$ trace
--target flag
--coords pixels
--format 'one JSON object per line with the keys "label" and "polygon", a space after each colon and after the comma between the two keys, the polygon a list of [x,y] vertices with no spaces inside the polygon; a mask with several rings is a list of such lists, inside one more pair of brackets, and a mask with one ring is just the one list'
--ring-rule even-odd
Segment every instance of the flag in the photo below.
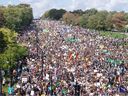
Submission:
{"label": "flag", "polygon": [[68,60],[70,61],[73,60],[77,60],[79,55],[78,53],[74,52],[69,52]]}

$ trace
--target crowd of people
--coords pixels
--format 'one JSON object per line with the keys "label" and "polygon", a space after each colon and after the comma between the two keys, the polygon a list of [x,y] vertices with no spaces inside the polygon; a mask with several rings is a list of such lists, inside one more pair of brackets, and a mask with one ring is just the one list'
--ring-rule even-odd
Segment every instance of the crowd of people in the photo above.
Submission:
{"label": "crowd of people", "polygon": [[22,36],[19,36],[19,42],[28,47],[29,53],[27,57],[27,66],[24,66],[20,79],[15,88],[14,89],[15,96],[72,96],[128,96],[128,46],[123,44],[125,44],[128,42],[128,38],[116,39],[105,37],[100,36],[98,32],[93,32],[87,29],[84,29],[77,26],[66,25],[62,22],[58,21],[38,20],[33,22],[32,28],[31,28],[23,32]]}

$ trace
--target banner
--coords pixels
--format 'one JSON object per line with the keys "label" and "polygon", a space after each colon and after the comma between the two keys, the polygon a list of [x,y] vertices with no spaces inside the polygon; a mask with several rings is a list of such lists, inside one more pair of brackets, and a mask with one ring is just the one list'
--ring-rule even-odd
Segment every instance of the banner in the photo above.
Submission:
{"label": "banner", "polygon": [[64,41],[69,42],[78,42],[78,39],[72,38],[68,38]]}
{"label": "banner", "polygon": [[116,60],[109,58],[108,59],[107,57],[106,62],[110,63],[114,65],[119,65],[123,63],[123,60]]}

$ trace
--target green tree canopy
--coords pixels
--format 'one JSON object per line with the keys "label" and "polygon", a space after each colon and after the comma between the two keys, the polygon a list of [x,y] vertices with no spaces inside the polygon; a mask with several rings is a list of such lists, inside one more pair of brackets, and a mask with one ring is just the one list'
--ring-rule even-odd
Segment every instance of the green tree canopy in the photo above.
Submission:
{"label": "green tree canopy", "polygon": [[106,18],[105,23],[105,28],[108,32],[109,31],[113,29],[113,25],[112,18],[113,14],[111,13],[109,13]]}
{"label": "green tree canopy", "polygon": [[1,31],[0,33],[0,53],[4,51],[7,46],[6,41],[4,39],[4,35]]}
{"label": "green tree canopy", "polygon": [[88,21],[87,27],[91,29],[96,29],[97,24],[97,20],[95,19],[97,19],[96,15],[91,15],[93,16],[89,16]]}
{"label": "green tree canopy", "polygon": [[21,46],[15,42],[17,40],[15,38],[17,37],[17,33],[15,31],[11,31],[10,29],[5,28],[1,28],[0,30],[0,34],[2,38],[2,40],[0,40],[0,44],[4,43],[5,45],[6,43],[6,50],[4,50],[4,51],[0,53],[0,67],[4,69],[6,69],[11,68],[15,66],[16,62],[20,57],[21,59],[23,55],[24,57],[27,53],[27,49],[26,48]]}
{"label": "green tree canopy", "polygon": [[118,30],[123,30],[124,29],[126,24],[127,24],[127,22],[125,18],[125,14],[121,12],[117,13],[115,13],[112,18],[112,21],[115,29]]}
{"label": "green tree canopy", "polygon": [[[72,11],[63,11],[63,14],[60,14],[64,16],[61,16],[63,21],[68,24],[77,25],[78,25],[85,28],[100,30],[109,31],[123,31],[121,32],[126,31],[127,33],[128,17],[128,13],[124,12],[110,11],[103,10],[101,11],[96,10],[98,9],[92,8],[93,9],[88,9],[84,11],[80,9]],[[48,19],[59,20],[61,19],[57,19],[59,13],[57,9],[52,9],[50,10],[45,12],[45,14],[41,17],[44,19]]]}
{"label": "green tree canopy", "polygon": [[47,13],[43,13],[45,14],[41,17],[44,19],[45,18],[55,20],[60,20],[66,11],[67,10],[61,9],[57,10],[59,9],[52,9],[48,11],[45,12]]}
{"label": "green tree canopy", "polygon": [[80,19],[79,24],[81,27],[87,28],[88,21],[89,15],[87,14],[83,14],[82,17],[81,15],[79,21]]}
{"label": "green tree canopy", "polygon": [[4,25],[4,20],[3,11],[1,7],[0,12],[0,27]]}
{"label": "green tree canopy", "polygon": [[32,8],[31,9],[30,5],[26,4],[22,4],[15,6],[9,5],[8,7],[2,8],[3,12],[4,19],[5,23],[5,26],[9,28],[10,29],[17,31],[21,30],[27,26],[32,22],[33,17]]}
{"label": "green tree canopy", "polygon": [[90,16],[95,15],[98,11],[94,8],[90,9],[89,9],[84,12],[84,14],[88,14]]}
{"label": "green tree canopy", "polygon": [[105,30],[106,28],[105,23],[106,17],[107,19],[108,12],[106,11],[99,11],[101,12],[97,12],[95,15],[97,23],[96,28],[98,30]]}

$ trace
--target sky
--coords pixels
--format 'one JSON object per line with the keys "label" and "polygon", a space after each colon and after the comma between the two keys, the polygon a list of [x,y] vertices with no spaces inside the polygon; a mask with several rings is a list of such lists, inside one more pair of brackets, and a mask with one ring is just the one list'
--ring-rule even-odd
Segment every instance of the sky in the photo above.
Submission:
{"label": "sky", "polygon": [[34,17],[37,18],[41,16],[44,12],[50,9],[55,8],[59,9],[62,8],[67,10],[70,11],[78,9],[87,10],[85,9],[95,8],[99,10],[105,10],[112,11],[110,10],[117,11],[124,11],[128,12],[128,0],[0,0],[0,5],[4,5],[7,6],[9,4],[18,5],[16,4],[25,3],[30,4],[33,9]]}

